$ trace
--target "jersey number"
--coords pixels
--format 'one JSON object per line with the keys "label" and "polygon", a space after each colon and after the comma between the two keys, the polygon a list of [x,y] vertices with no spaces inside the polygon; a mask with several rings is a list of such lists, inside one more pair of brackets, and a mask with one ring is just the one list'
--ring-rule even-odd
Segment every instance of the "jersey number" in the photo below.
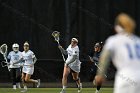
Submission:
{"label": "jersey number", "polygon": [[[128,51],[130,59],[131,58],[132,59],[136,58],[140,59],[140,45],[138,44],[137,44],[133,46],[132,46],[128,44],[126,44],[126,47]],[[132,51],[133,49],[134,47],[134,52]]]}

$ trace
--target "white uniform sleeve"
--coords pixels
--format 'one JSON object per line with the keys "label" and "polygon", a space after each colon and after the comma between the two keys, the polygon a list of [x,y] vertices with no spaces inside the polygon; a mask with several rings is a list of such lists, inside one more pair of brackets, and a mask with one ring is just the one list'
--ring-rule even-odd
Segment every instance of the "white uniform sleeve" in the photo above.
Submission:
{"label": "white uniform sleeve", "polygon": [[11,59],[11,52],[10,52],[7,57],[9,59]]}
{"label": "white uniform sleeve", "polygon": [[32,51],[32,58],[35,58],[35,55]]}
{"label": "white uniform sleeve", "polygon": [[30,52],[29,56],[30,54],[29,58],[35,58],[35,55],[31,50]]}
{"label": "white uniform sleeve", "polygon": [[34,65],[35,64],[37,60],[37,59],[34,53],[33,52],[31,53],[33,60]]}

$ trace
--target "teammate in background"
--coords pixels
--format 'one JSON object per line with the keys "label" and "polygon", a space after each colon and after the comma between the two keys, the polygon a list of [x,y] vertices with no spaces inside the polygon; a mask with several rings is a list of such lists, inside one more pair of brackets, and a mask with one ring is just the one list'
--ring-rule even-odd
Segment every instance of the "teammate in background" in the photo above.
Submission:
{"label": "teammate in background", "polygon": [[104,80],[104,74],[106,71],[110,61],[111,58],[117,70],[117,72],[115,78],[114,93],[137,93],[139,92],[140,84],[140,46],[140,38],[137,36],[133,34],[135,29],[135,23],[133,19],[126,14],[122,13],[117,16],[115,24],[115,30],[117,33],[117,34],[108,38],[103,49],[103,50],[99,64],[101,69],[104,69],[101,71],[98,70],[98,75],[96,78],[96,82],[99,84],[103,82]]}
{"label": "teammate in background", "polygon": [[[92,80],[94,85],[96,85],[96,92],[95,93],[99,93],[99,91],[101,87],[101,84],[99,85],[97,85],[95,80],[96,72],[97,72],[97,69],[99,69],[97,68],[96,63],[98,66],[101,50],[102,49],[102,42],[101,43],[97,43],[94,45],[93,52],[89,55],[90,56],[90,58],[93,58],[89,60],[92,62],[91,64],[91,68],[90,68],[90,80]],[[93,62],[92,61],[93,61]]]}
{"label": "teammate in background", "polygon": [[24,51],[22,52],[23,60],[25,61],[22,71],[22,80],[24,88],[25,89],[20,92],[26,92],[27,91],[27,87],[26,84],[29,83],[36,83],[37,85],[37,89],[40,85],[40,79],[36,80],[32,79],[30,79],[32,74],[34,73],[34,65],[37,60],[37,58],[36,58],[34,53],[30,50],[29,49],[29,44],[30,43],[26,42],[24,44]]}
{"label": "teammate in background", "polygon": [[72,75],[74,80],[76,83],[78,87],[78,93],[80,93],[82,88],[82,83],[80,81],[79,75],[81,64],[80,60],[79,59],[79,53],[78,40],[76,38],[72,38],[71,41],[71,43],[65,51],[62,47],[63,46],[59,46],[59,48],[63,54],[64,53],[66,55],[68,55],[68,59],[67,57],[64,67],[62,82],[63,88],[61,92],[59,93],[66,93],[67,81],[68,76],[70,73],[70,71]]}
{"label": "teammate in background", "polygon": [[22,58],[22,54],[19,50],[19,45],[16,43],[15,42],[12,46],[13,51],[12,51],[9,53],[7,58],[8,58],[9,61],[10,59],[10,66],[9,66],[11,77],[13,84],[13,89],[16,89],[16,85],[18,88],[22,88],[20,87],[21,77],[21,70],[20,66],[18,66],[20,63],[13,65],[14,63],[18,61]]}

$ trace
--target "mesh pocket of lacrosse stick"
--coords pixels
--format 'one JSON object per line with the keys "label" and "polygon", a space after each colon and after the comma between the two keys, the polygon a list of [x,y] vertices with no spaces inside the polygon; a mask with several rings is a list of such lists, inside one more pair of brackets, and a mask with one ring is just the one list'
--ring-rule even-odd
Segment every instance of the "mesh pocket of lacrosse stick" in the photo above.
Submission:
{"label": "mesh pocket of lacrosse stick", "polygon": [[52,36],[56,39],[54,40],[58,42],[59,40],[60,32],[56,31],[55,30],[52,34]]}
{"label": "mesh pocket of lacrosse stick", "polygon": [[0,53],[4,55],[6,55],[7,51],[7,47],[8,48],[6,44],[2,44],[4,45],[1,45],[0,49]]}

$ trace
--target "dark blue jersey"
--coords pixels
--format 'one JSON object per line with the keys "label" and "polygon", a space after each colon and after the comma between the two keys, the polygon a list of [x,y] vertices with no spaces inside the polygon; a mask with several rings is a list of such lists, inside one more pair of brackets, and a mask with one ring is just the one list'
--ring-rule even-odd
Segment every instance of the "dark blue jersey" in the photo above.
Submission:
{"label": "dark blue jersey", "polygon": [[92,57],[94,62],[98,64],[99,63],[100,53],[102,52],[95,52]]}
{"label": "dark blue jersey", "polygon": [[[90,55],[92,57],[94,62],[92,62],[92,65],[90,66],[90,74],[91,74],[91,79],[93,79],[95,76],[97,71],[97,66],[95,65],[95,63],[98,64],[99,63],[100,54],[101,54],[101,52],[95,52]],[[95,62],[95,63],[94,62]]]}

